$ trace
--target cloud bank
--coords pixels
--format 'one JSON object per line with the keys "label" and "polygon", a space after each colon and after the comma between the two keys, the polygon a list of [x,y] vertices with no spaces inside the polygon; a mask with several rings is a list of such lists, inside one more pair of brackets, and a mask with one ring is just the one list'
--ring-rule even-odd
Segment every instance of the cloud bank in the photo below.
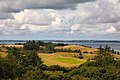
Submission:
{"label": "cloud bank", "polygon": [[54,39],[119,39],[120,30],[119,25],[120,27],[120,1],[118,0],[70,0],[39,0],[41,1],[35,0],[23,0],[25,1],[19,0],[2,0],[0,3],[0,29],[1,36],[6,39]]}

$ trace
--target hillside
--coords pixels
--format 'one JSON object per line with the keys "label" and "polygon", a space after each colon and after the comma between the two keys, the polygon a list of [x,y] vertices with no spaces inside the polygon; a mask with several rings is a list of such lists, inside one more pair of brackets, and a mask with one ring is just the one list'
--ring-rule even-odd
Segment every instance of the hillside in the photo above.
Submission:
{"label": "hillside", "polygon": [[84,59],[75,58],[74,55],[77,53],[73,53],[61,52],[57,52],[59,53],[50,54],[40,53],[38,54],[40,58],[43,58],[41,59],[45,62],[43,63],[50,66],[53,65],[58,65],[66,67],[72,67],[77,66],[86,62],[88,58],[91,58],[95,56],[95,54],[84,54]]}
{"label": "hillside", "polygon": [[83,52],[87,51],[88,53],[93,52],[95,52],[99,50],[95,48],[85,47],[86,46],[73,45],[68,45],[66,46],[59,46],[55,48],[58,49],[68,49],[77,50],[81,50]]}
{"label": "hillside", "polygon": [[[79,54],[78,53],[66,52],[58,52],[50,54],[40,53],[38,54],[40,58],[43,58],[41,59],[45,62],[43,63],[50,66],[53,65],[58,65],[66,67],[72,67],[77,66],[86,62],[89,58],[93,58],[96,54],[90,54],[92,53],[96,53],[98,50],[94,48],[84,47],[85,46],[72,45],[69,45],[65,46],[58,46],[54,48],[57,49],[66,49],[77,50],[81,50],[82,54],[84,58],[82,59],[77,58],[74,56]],[[88,52],[89,53],[84,53],[84,52]]]}

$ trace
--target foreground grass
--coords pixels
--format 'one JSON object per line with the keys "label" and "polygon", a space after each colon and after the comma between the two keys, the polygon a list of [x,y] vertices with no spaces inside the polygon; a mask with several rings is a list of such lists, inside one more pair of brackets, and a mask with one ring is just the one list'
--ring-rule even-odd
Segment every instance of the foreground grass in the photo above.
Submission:
{"label": "foreground grass", "polygon": [[95,56],[94,54],[86,54],[84,55],[84,59],[75,58],[74,55],[76,53],[59,52],[57,53],[50,54],[40,53],[38,54],[40,58],[43,58],[41,59],[45,62],[43,63],[49,66],[54,65],[58,65],[66,67],[72,67],[77,66],[86,62],[88,58],[91,58]]}

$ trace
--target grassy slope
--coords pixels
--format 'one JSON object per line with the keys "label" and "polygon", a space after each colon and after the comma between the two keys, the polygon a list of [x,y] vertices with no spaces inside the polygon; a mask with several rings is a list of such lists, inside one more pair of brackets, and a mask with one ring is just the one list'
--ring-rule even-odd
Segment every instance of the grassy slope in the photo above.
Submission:
{"label": "grassy slope", "polygon": [[11,47],[22,48],[24,46],[22,45],[13,45],[15,44],[11,45],[13,44],[9,45],[2,45],[1,43],[0,48],[0,57],[6,57],[7,55],[7,49],[3,47],[5,46],[6,47]]}
{"label": "grassy slope", "polygon": [[6,57],[7,55],[7,53],[5,52],[0,52],[0,57]]}
{"label": "grassy slope", "polygon": [[78,66],[78,65],[82,64],[87,61],[88,58],[92,58],[92,57],[96,55],[94,54],[84,54],[84,59],[79,59],[74,57],[74,54],[76,53],[59,52],[58,53],[50,54],[40,53],[38,54],[42,59],[44,62],[44,64],[51,66],[49,65],[57,65],[57,64],[61,66],[68,67]]}
{"label": "grassy slope", "polygon": [[74,45],[69,45],[67,46],[63,46],[57,47],[55,48],[62,49],[68,49],[77,50],[81,50],[82,52],[86,51],[90,53],[90,52],[94,52],[98,50],[95,48],[91,48],[82,46]]}
{"label": "grassy slope", "polygon": [[0,45],[0,48],[2,46],[11,47],[15,47],[19,48],[24,46],[22,45],[16,45],[12,44],[14,45]]}
{"label": "grassy slope", "polygon": [[6,57],[7,56],[7,52],[6,54],[7,50],[6,48],[2,48],[1,46],[0,51],[0,57]]}
{"label": "grassy slope", "polygon": [[90,52],[87,54],[83,54],[84,58],[85,59],[79,59],[74,57],[74,55],[77,53],[71,53],[63,52],[59,52],[51,54],[47,54],[43,53],[38,54],[42,59],[44,62],[44,64],[46,64],[50,66],[51,65],[57,65],[57,64],[61,66],[68,67],[78,66],[78,65],[82,64],[87,61],[88,58],[91,58],[95,56],[95,54],[88,54],[91,52],[94,52],[98,50],[94,48],[90,48],[81,46],[71,45],[67,45],[69,46],[65,46],[55,47],[57,48],[68,49],[77,50],[75,49],[80,50],[83,52],[85,51]]}

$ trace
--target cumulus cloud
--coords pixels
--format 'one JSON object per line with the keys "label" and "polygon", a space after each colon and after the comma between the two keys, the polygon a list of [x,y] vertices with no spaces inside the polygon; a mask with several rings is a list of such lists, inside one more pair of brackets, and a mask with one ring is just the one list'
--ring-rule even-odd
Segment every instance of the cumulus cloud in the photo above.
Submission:
{"label": "cumulus cloud", "polygon": [[117,32],[116,31],[116,30],[112,25],[110,28],[106,30],[106,32],[111,33]]}
{"label": "cumulus cloud", "polygon": [[[25,10],[18,13],[14,13],[12,14],[15,20],[19,22],[19,23],[23,23],[34,24],[42,25],[46,25],[50,23],[51,23],[51,17],[47,14],[49,13],[46,13],[50,11],[42,10],[37,10],[39,11],[33,10],[26,10],[28,9]],[[49,21],[50,21],[50,22],[49,23]]]}
{"label": "cumulus cloud", "polygon": [[74,31],[79,30],[79,24],[76,24],[72,26],[71,29],[71,33],[74,33]]}

